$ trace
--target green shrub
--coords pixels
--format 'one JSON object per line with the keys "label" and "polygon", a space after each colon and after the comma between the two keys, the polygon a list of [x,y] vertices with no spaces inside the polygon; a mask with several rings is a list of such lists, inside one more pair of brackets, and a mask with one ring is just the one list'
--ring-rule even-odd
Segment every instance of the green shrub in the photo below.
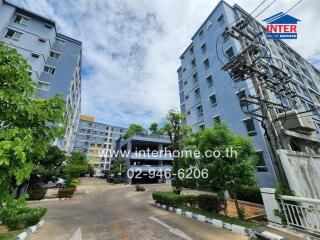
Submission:
{"label": "green shrub", "polygon": [[65,184],[66,187],[77,187],[79,184],[80,183],[78,179],[74,178],[70,179],[68,179]]}
{"label": "green shrub", "polygon": [[71,198],[71,197],[74,193],[76,189],[75,187],[67,187],[59,189],[58,193],[58,197],[61,198]]}
{"label": "green shrub", "polygon": [[31,188],[33,189],[29,189],[27,193],[28,193],[29,197],[28,196],[28,200],[40,200],[44,198],[46,194],[47,190],[46,188]]}
{"label": "green shrub", "polygon": [[184,200],[183,196],[181,196],[172,192],[155,191],[152,195],[153,199],[158,203],[163,204],[174,207],[176,207],[182,204],[183,204]]}
{"label": "green shrub", "polygon": [[184,204],[188,205],[192,207],[196,207],[198,203],[198,196],[194,195],[183,195],[183,198]]}
{"label": "green shrub", "polygon": [[173,193],[180,195],[181,191],[181,189],[173,189]]}
{"label": "green shrub", "polygon": [[137,191],[145,191],[145,187],[137,184],[138,185],[135,185],[136,192]]}
{"label": "green shrub", "polygon": [[[255,203],[262,204],[263,204],[262,196],[261,195],[260,189],[259,187],[249,186],[241,186],[237,191],[237,196],[238,200],[241,200]],[[233,196],[232,192],[231,194],[230,192],[231,197]]]}
{"label": "green shrub", "polygon": [[3,224],[4,224],[11,230],[23,229],[33,225],[37,224],[44,215],[48,209],[39,207],[40,208],[31,208],[25,207],[27,208],[22,208],[17,211],[16,214],[9,216],[11,215],[6,216],[3,220]]}
{"label": "green shrub", "polygon": [[203,210],[217,214],[219,214],[224,207],[224,201],[216,196],[212,195],[202,194],[198,196],[198,205],[201,210]]}
{"label": "green shrub", "polygon": [[197,182],[193,179],[182,179],[181,182],[182,187],[186,188],[195,189],[196,189],[197,185]]}

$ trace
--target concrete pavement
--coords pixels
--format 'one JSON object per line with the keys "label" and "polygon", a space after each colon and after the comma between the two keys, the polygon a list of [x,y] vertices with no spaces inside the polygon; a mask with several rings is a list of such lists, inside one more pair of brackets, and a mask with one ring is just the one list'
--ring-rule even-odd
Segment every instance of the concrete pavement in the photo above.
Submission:
{"label": "concrete pavement", "polygon": [[106,240],[110,239],[117,240],[156,240],[160,239],[171,240],[185,239],[190,240],[222,240],[226,239],[239,240],[249,238],[224,230],[218,229],[208,224],[200,222],[159,209],[153,206],[153,201],[151,195],[152,191],[162,189],[169,188],[165,185],[145,185],[147,192],[135,192],[134,186],[124,185],[115,186],[98,179],[82,179],[79,189],[83,193],[81,198],[62,201],[33,203],[32,206],[42,206],[49,209],[45,217],[46,224],[40,230],[30,237],[30,240],[66,240],[70,239],[72,235],[82,236],[82,240]]}

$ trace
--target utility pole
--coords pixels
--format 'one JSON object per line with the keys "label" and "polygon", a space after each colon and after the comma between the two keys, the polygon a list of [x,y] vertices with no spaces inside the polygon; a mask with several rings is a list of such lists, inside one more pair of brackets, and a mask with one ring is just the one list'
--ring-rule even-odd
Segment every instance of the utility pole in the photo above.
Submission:
{"label": "utility pole", "polygon": [[[284,71],[283,62],[279,59],[273,58],[268,45],[263,38],[264,34],[264,27],[258,24],[251,16],[247,16],[238,20],[233,26],[229,26],[222,34],[222,36],[228,35],[238,41],[241,47],[239,54],[230,58],[221,69],[227,71],[234,80],[246,80],[251,79],[255,91],[255,95],[246,96],[240,99],[242,105],[246,106],[245,113],[260,122],[265,131],[266,142],[269,148],[276,174],[279,182],[284,185],[288,186],[287,179],[277,150],[282,150],[296,151],[292,146],[298,146],[301,151],[312,153],[315,151],[308,146],[309,141],[318,141],[310,136],[315,130],[312,122],[311,117],[304,115],[307,111],[302,112],[299,108],[298,103],[300,98],[290,86],[291,76]],[[308,126],[292,126],[294,119],[307,118],[311,119],[303,119],[312,123]],[[276,63],[282,63],[282,67],[279,68]],[[314,111],[318,109],[311,109],[309,112]],[[258,28],[258,32],[253,30]]]}

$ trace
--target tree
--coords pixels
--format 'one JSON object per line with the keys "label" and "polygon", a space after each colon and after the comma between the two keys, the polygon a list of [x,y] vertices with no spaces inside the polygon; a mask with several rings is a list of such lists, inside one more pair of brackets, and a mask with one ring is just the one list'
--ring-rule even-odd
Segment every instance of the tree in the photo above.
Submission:
{"label": "tree", "polygon": [[128,169],[126,162],[126,159],[122,157],[117,157],[119,158],[113,158],[111,162],[111,173],[118,177],[117,178],[119,181],[120,179],[122,174],[126,173]]}
{"label": "tree", "polygon": [[[200,180],[206,182],[205,184],[213,184],[221,190],[224,191],[228,191],[233,197],[239,218],[244,218],[244,213],[238,203],[237,190],[242,186],[252,186],[256,184],[255,172],[257,161],[256,152],[252,145],[251,139],[245,137],[241,135],[234,135],[225,124],[215,124],[213,128],[207,128],[202,131],[194,135],[185,142],[187,148],[195,149],[199,150],[201,158],[197,159],[194,159],[189,162],[191,166],[197,166],[200,170],[204,169],[208,169],[208,178]],[[217,153],[217,155],[205,154],[209,152],[212,153]]]}
{"label": "tree", "polygon": [[24,58],[14,49],[7,47],[3,44],[0,44],[0,194],[0,201],[10,196],[10,187],[12,183],[16,186],[22,184],[24,180],[28,179],[34,166],[31,156],[44,156],[47,151],[50,142],[59,137],[64,133],[64,128],[65,118],[64,114],[65,110],[65,103],[59,96],[49,99],[44,99],[37,97],[37,87],[36,82],[32,80],[28,71],[31,69]]}
{"label": "tree", "polygon": [[32,160],[34,165],[34,167],[31,173],[29,183],[31,188],[34,184],[35,184],[40,181],[41,182],[46,183],[50,181],[55,181],[62,173],[62,169],[64,165],[66,162],[67,158],[64,151],[60,150],[57,146],[49,146],[47,154],[45,156],[39,157],[35,156]]}
{"label": "tree", "polygon": [[91,166],[88,162],[84,153],[76,151],[77,152],[72,152],[70,156],[67,159],[66,165],[64,166],[63,171],[68,177],[70,179],[77,178],[83,175],[92,171]]}
{"label": "tree", "polygon": [[[170,109],[168,113],[166,118],[166,122],[164,126],[159,132],[164,133],[169,136],[171,143],[170,147],[172,153],[176,152],[180,152],[180,144],[183,137],[187,135],[190,131],[189,127],[185,125],[183,125],[183,121],[186,117],[181,113],[174,109]],[[181,186],[181,182],[178,175],[179,167],[179,156],[178,156],[174,154],[173,168],[172,171],[175,175],[175,184],[176,192],[180,194]]]}
{"label": "tree", "polygon": [[138,124],[130,124],[128,129],[124,136],[124,139],[127,139],[132,136],[136,134],[137,133],[142,133],[147,134],[147,130],[140,125]]}
{"label": "tree", "polygon": [[155,122],[151,123],[151,124],[149,128],[150,131],[152,135],[157,135],[155,136],[159,135],[159,133],[158,124]]}

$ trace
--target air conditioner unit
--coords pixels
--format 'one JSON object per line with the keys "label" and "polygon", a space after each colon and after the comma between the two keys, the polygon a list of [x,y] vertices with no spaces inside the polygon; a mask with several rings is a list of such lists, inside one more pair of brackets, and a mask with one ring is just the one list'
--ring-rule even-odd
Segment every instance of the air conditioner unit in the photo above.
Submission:
{"label": "air conditioner unit", "polygon": [[290,130],[306,134],[312,134],[315,130],[316,132],[316,128],[311,117],[311,112],[303,113],[301,113],[297,110],[289,110],[291,111],[284,112],[279,114],[278,116],[282,123],[284,129]]}

